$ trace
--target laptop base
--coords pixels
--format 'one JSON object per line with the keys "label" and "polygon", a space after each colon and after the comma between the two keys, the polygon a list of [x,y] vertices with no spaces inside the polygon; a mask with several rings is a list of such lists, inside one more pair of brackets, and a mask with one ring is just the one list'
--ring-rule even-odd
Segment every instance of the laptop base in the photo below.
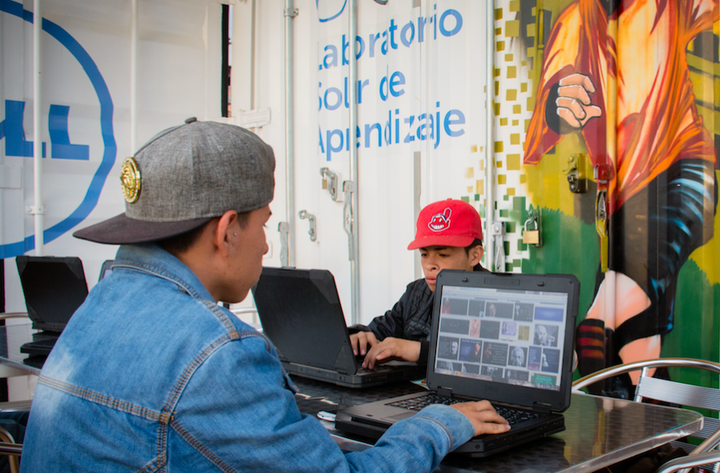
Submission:
{"label": "laptop base", "polygon": [[525,443],[547,437],[551,435],[565,430],[564,419],[563,415],[558,414],[558,418],[551,423],[543,426],[542,432],[538,432],[533,429],[527,429],[522,432],[513,434],[512,430],[506,433],[489,436],[491,438],[484,439],[482,445],[476,441],[485,437],[483,436],[472,439],[456,449],[453,453],[473,457],[485,457],[514,448]]}
{"label": "laptop base", "polygon": [[[27,342],[20,347],[20,352],[33,356],[34,355],[45,356],[49,355],[57,340],[59,333],[53,337],[43,338],[37,339],[31,342]],[[44,334],[45,332],[39,332]]]}
{"label": "laptop base", "polygon": [[387,364],[390,366],[402,366],[407,368],[403,370],[393,369],[387,369],[365,370],[352,374],[343,374],[332,370],[328,370],[316,367],[283,361],[282,364],[284,369],[292,376],[298,376],[319,381],[328,382],[344,387],[357,388],[364,388],[378,386],[394,382],[405,381],[409,379],[421,379],[425,377],[426,369],[425,365],[417,365],[413,363],[391,362]]}
{"label": "laptop base", "polygon": [[[565,430],[564,415],[558,414],[552,423],[543,425],[542,430],[539,434],[535,429],[530,428],[517,432],[510,431],[504,434],[486,435],[473,438],[449,454],[475,458],[484,458],[520,445],[524,443],[546,437]],[[387,425],[379,422],[375,424],[369,420],[354,417],[341,410],[335,416],[335,428],[345,433],[374,441],[378,440],[387,430]]]}

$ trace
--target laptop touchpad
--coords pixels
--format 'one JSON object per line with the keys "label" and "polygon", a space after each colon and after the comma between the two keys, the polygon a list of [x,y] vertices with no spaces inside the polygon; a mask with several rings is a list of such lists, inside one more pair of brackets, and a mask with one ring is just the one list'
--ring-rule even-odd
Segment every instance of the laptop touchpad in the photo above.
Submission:
{"label": "laptop touchpad", "polygon": [[387,417],[386,420],[390,421],[395,422],[408,418],[416,414],[416,412],[412,410],[408,410],[407,412],[403,412],[403,413],[392,416]]}

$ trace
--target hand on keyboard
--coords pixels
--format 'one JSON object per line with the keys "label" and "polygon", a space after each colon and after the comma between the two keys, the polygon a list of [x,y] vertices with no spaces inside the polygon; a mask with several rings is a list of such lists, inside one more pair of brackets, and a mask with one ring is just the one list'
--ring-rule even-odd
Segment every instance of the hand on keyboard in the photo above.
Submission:
{"label": "hand on keyboard", "polygon": [[382,341],[374,344],[365,357],[363,364],[363,368],[374,369],[375,365],[389,361],[398,359],[406,361],[417,361],[420,354],[420,342],[407,340],[392,337],[388,337]]}
{"label": "hand on keyboard", "polygon": [[480,401],[478,402],[466,402],[453,404],[451,407],[457,410],[466,416],[471,422],[475,430],[475,436],[486,434],[495,434],[507,432],[511,427],[504,418],[498,414],[489,401]]}
{"label": "hand on keyboard", "polygon": [[369,348],[373,346],[378,343],[378,341],[373,332],[362,332],[362,331],[350,335],[350,340],[352,349],[355,356],[365,356]]}

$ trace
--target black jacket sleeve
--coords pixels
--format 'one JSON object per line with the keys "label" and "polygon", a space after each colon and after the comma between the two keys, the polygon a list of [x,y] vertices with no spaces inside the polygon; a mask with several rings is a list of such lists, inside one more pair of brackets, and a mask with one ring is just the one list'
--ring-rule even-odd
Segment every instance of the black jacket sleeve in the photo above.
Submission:
{"label": "black jacket sleeve", "polygon": [[406,306],[408,295],[408,290],[407,290],[396,304],[382,316],[375,317],[368,326],[357,324],[348,328],[350,333],[356,333],[361,331],[374,333],[377,339],[381,341],[388,337],[403,338],[403,315],[405,312],[404,307]]}

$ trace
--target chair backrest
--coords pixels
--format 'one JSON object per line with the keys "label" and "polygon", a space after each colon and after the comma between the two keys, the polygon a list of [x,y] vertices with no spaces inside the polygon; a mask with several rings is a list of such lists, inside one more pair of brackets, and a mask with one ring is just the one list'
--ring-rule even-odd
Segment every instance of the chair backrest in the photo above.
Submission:
{"label": "chair backrest", "polygon": [[[637,385],[635,396],[635,401],[641,401],[649,399],[718,412],[720,411],[720,389],[704,387],[657,378],[647,376],[647,368],[644,368]],[[692,436],[699,438],[706,439],[720,429],[720,419],[705,416],[703,429]]]}

